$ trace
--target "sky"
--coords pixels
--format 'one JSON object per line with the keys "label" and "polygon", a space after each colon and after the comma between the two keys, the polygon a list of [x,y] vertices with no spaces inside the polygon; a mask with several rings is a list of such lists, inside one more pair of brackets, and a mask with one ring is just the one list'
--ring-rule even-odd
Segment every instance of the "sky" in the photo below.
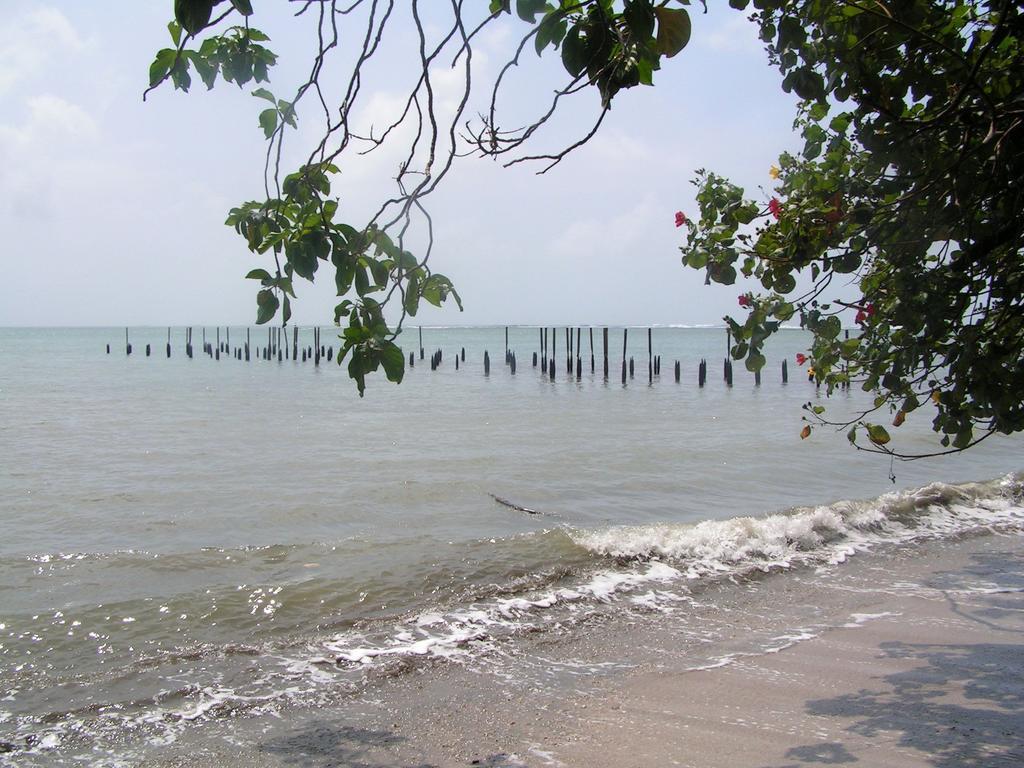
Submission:
{"label": "sky", "polygon": [[[165,86],[142,100],[154,52],[170,44],[166,28],[173,2],[5,0],[0,20],[0,225],[5,233],[0,258],[6,284],[0,326],[249,324],[255,321],[255,282],[243,279],[251,268],[269,266],[223,223],[231,206],[262,197],[265,140],[257,122],[261,101],[223,81],[209,92],[197,82],[188,95]],[[782,91],[750,21],[728,7],[713,7],[706,15],[695,5],[692,43],[655,74],[655,85],[620,92],[597,137],[544,176],[528,164],[505,168],[489,159],[461,158],[428,204],[436,228],[432,268],[451,277],[463,298],[465,310],[424,308],[413,324],[713,324],[737,310],[737,295],[756,285],[705,286],[703,274],[680,265],[682,234],[672,223],[677,209],[695,215],[693,173],[701,167],[724,174],[767,202],[771,181],[767,171],[780,152],[800,146],[792,128],[796,100]],[[365,128],[384,124],[402,100],[402,88],[416,73],[410,55],[416,45],[409,23],[399,19],[366,77],[354,119]],[[297,3],[257,0],[252,24],[268,34],[281,63],[271,71],[270,89],[284,98],[296,87],[312,62],[310,20],[293,18]],[[392,194],[398,147],[342,163],[339,210],[354,223]],[[544,105],[565,76],[556,53],[537,56],[528,49],[503,98],[507,126]],[[554,151],[587,131],[598,109],[597,92],[586,92],[569,101],[547,133],[538,133],[532,151]],[[492,80],[526,26],[513,15],[488,29],[474,52],[475,82],[485,86]],[[322,269],[316,285],[299,281],[292,320],[300,325],[331,324],[336,300],[331,273]],[[320,128],[312,110],[299,110],[299,128],[286,136],[284,167],[295,167],[307,156]],[[460,73],[439,72],[439,97],[454,98]],[[324,80],[335,85],[350,47],[345,45]],[[468,114],[485,109],[488,89],[475,89]]]}

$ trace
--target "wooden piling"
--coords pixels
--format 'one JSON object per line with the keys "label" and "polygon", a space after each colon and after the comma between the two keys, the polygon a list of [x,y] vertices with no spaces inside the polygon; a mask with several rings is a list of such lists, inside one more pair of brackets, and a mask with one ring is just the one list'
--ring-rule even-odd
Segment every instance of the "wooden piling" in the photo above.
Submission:
{"label": "wooden piling", "polygon": [[576,361],[576,377],[577,381],[581,381],[582,371],[582,358],[577,354]]}
{"label": "wooden piling", "polygon": [[566,327],[566,355],[567,373],[571,374],[573,369],[572,350],[572,334],[570,328]]}
{"label": "wooden piling", "polygon": [[510,364],[510,356],[508,340],[508,326],[505,326],[505,359],[506,365]]}
{"label": "wooden piling", "polygon": [[485,376],[489,376],[490,368],[490,364],[489,353],[485,349],[484,356],[484,372]]}
{"label": "wooden piling", "polygon": [[731,360],[726,360],[726,382],[727,386],[731,388],[733,385],[733,365]]}
{"label": "wooden piling", "polygon": [[541,357],[542,367],[542,373],[546,375],[548,370],[548,356],[547,352],[548,338],[548,330],[546,327],[541,330],[541,347],[542,353]]}
{"label": "wooden piling", "polygon": [[516,372],[516,357],[514,351],[510,353],[510,371],[513,376]]}
{"label": "wooden piling", "polygon": [[[623,370],[625,371],[626,362],[627,346],[628,332],[628,328],[624,328],[623,335],[623,355],[622,359],[623,365]],[[625,375],[623,379],[625,382]]]}
{"label": "wooden piling", "polygon": [[755,386],[760,386],[761,384],[761,373],[760,369],[759,369],[754,372],[755,380]]}
{"label": "wooden piling", "polygon": [[698,384],[700,388],[704,387],[706,382],[707,366],[705,358],[701,360],[698,367]]}
{"label": "wooden piling", "polygon": [[146,357],[149,357],[151,352],[151,346],[148,342],[146,345],[145,352]]}
{"label": "wooden piling", "polygon": [[456,371],[458,371],[460,367],[460,362],[459,357],[460,356],[456,355],[455,360],[455,367]]}
{"label": "wooden piling", "polygon": [[551,328],[551,349],[549,371],[550,369],[550,377],[553,381],[555,377],[555,362],[557,355],[557,328]]}
{"label": "wooden piling", "polygon": [[680,361],[676,360],[674,364],[674,373],[675,383],[680,383],[681,379],[681,365]]}
{"label": "wooden piling", "polygon": [[648,327],[648,342],[649,364],[649,384],[653,383],[654,368],[652,338],[652,328]]}
{"label": "wooden piling", "polygon": [[577,326],[576,337],[576,344],[575,351],[577,374],[579,374],[580,366],[580,359],[582,354],[581,345],[581,328]]}
{"label": "wooden piling", "polygon": [[169,326],[167,331],[166,358],[171,358],[171,346],[170,342],[171,330]]}
{"label": "wooden piling", "polygon": [[423,360],[424,358],[423,335],[422,332],[422,326],[419,326],[419,339],[420,355],[420,359]]}
{"label": "wooden piling", "polygon": [[603,371],[604,379],[607,380],[609,375],[609,356],[608,352],[609,344],[609,331],[607,326],[603,328]]}
{"label": "wooden piling", "polygon": [[106,346],[106,354],[110,355],[110,345],[109,342]]}
{"label": "wooden piling", "polygon": [[538,356],[536,351],[534,351],[532,357],[532,367],[536,368],[538,364]]}
{"label": "wooden piling", "polygon": [[788,383],[788,371],[787,360],[783,359],[781,366],[781,376],[783,385]]}
{"label": "wooden piling", "polygon": [[629,362],[629,375],[630,379],[634,378],[634,358],[630,355]]}
{"label": "wooden piling", "polygon": [[464,364],[465,360],[465,349],[463,346],[461,349],[461,360]]}
{"label": "wooden piling", "polygon": [[591,370],[592,376],[595,372],[595,359],[594,348],[593,329],[592,325],[589,330],[590,354]]}
{"label": "wooden piling", "polygon": [[132,352],[132,346],[129,341],[129,333],[127,327],[125,330],[125,335],[126,355],[130,356]]}

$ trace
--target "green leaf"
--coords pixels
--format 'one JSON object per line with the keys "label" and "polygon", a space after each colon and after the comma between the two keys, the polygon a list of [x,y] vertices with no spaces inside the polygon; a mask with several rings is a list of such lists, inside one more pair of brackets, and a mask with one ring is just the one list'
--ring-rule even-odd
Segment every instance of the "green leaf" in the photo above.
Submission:
{"label": "green leaf", "polygon": [[260,98],[269,101],[272,105],[277,106],[277,98],[268,90],[264,88],[257,88],[252,91],[252,96]]}
{"label": "green leaf", "polygon": [[269,272],[263,269],[252,269],[246,276],[246,279],[251,279],[268,280],[273,279]]}
{"label": "green leaf", "polygon": [[522,20],[534,24],[536,20],[536,14],[544,10],[546,4],[546,0],[517,0],[516,5],[517,13]]}
{"label": "green leaf", "polygon": [[574,77],[579,76],[587,66],[587,56],[584,44],[580,37],[580,30],[578,26],[570,28],[564,39],[561,50],[561,56],[563,64],[568,73]]}
{"label": "green leaf", "polygon": [[161,49],[157,54],[149,69],[149,83],[150,87],[154,87],[169,73],[177,58],[177,51],[173,49]]}
{"label": "green leaf", "polygon": [[244,16],[249,16],[253,14],[253,9],[250,0],[230,0],[235,9]]}
{"label": "green leaf", "polygon": [[269,108],[262,111],[259,116],[259,122],[267,139],[271,138],[277,129],[278,117],[278,111],[274,108]]}
{"label": "green leaf", "polygon": [[285,324],[289,321],[291,317],[291,313],[290,300],[286,293],[283,300],[283,320]]}
{"label": "green leaf", "polygon": [[268,289],[263,289],[257,295],[257,324],[264,324],[273,318],[276,313],[279,306],[279,301],[274,292]]}
{"label": "green leaf", "polygon": [[167,26],[169,33],[174,44],[176,46],[180,45],[182,28],[177,22],[172,20]]}
{"label": "green leaf", "polygon": [[676,55],[688,44],[691,34],[691,22],[688,12],[684,9],[678,9],[659,6],[654,11],[658,20],[658,28],[656,42],[656,50],[665,57],[670,58]]}
{"label": "green leaf", "polygon": [[753,372],[761,370],[764,366],[766,362],[766,358],[762,354],[754,352],[748,356],[745,362],[745,366],[748,371]]}
{"label": "green leaf", "polygon": [[175,20],[191,35],[195,35],[208,24],[211,16],[214,0],[175,0],[174,7]]}
{"label": "green leaf", "polygon": [[874,424],[867,424],[868,436],[871,442],[877,445],[882,446],[886,444],[890,441],[890,437],[887,431],[883,426]]}
{"label": "green leaf", "polygon": [[380,352],[380,362],[383,367],[388,380],[394,383],[401,383],[404,376],[405,364],[405,357],[403,351],[391,341],[386,341]]}

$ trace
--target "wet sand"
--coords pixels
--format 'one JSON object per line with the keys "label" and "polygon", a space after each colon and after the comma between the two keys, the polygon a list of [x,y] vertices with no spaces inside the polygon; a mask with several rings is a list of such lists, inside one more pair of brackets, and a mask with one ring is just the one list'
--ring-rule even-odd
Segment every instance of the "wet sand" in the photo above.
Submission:
{"label": "wet sand", "polygon": [[780,573],[745,583],[723,585],[699,597],[700,623],[716,622],[716,639],[710,643],[692,634],[693,616],[603,623],[559,637],[539,637],[503,665],[428,664],[392,680],[346,704],[288,713],[285,718],[239,719],[226,735],[233,745],[201,729],[151,756],[150,765],[382,767],[389,766],[591,766],[598,768],[653,766],[796,768],[826,765],[976,767],[1024,765],[1024,536],[982,535],[860,555],[826,572]]}

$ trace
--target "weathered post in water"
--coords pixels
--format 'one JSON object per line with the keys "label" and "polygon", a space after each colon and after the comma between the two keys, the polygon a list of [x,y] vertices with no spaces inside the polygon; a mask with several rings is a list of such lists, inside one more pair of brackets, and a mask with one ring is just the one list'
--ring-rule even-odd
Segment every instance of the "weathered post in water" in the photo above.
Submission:
{"label": "weathered post in water", "polygon": [[627,351],[628,329],[624,327],[623,336],[623,346],[622,369],[622,382],[626,384],[626,379],[627,363],[626,359]]}
{"label": "weathered post in water", "polygon": [[126,356],[130,356],[132,352],[132,346],[129,341],[129,335],[128,328],[126,328],[125,333]]}
{"label": "weathered post in water", "polygon": [[167,358],[171,358],[171,343],[170,345],[171,330],[168,326],[167,335],[166,354]]}
{"label": "weathered post in water", "polygon": [[420,359],[423,360],[424,358],[423,335],[422,332],[422,326],[419,326],[419,339],[420,355]]}
{"label": "weathered post in water", "polygon": [[555,378],[555,362],[557,358],[557,328],[551,328],[551,344],[552,344],[550,360],[550,377],[553,381]]}
{"label": "weathered post in water", "polygon": [[595,372],[595,361],[594,346],[593,331],[593,327],[589,327],[589,334],[591,365],[591,370],[592,376]]}
{"label": "weathered post in water", "polygon": [[509,348],[508,341],[508,326],[505,326],[505,361],[506,365],[509,365],[511,361]]}
{"label": "weathered post in water", "polygon": [[784,358],[782,362],[781,369],[781,373],[782,383],[787,385],[788,381],[788,373],[787,360]]}
{"label": "weathered post in water", "polygon": [[151,349],[151,345],[147,343],[145,348],[145,352],[146,358],[150,356]]}
{"label": "weathered post in water", "polygon": [[567,357],[566,361],[567,365],[567,373],[571,374],[573,369],[572,350],[572,334],[570,328],[566,327],[566,353]]}
{"label": "weathered post in water", "polygon": [[607,380],[609,376],[609,356],[608,352],[609,346],[609,330],[607,326],[603,328],[603,375],[605,380]]}
{"label": "weathered post in water", "polygon": [[489,354],[487,350],[485,350],[484,355],[484,372],[485,376],[489,376],[490,368],[490,363]]}
{"label": "weathered post in water", "polygon": [[649,364],[649,384],[653,384],[654,366],[652,340],[652,328],[648,327],[648,342]]}

